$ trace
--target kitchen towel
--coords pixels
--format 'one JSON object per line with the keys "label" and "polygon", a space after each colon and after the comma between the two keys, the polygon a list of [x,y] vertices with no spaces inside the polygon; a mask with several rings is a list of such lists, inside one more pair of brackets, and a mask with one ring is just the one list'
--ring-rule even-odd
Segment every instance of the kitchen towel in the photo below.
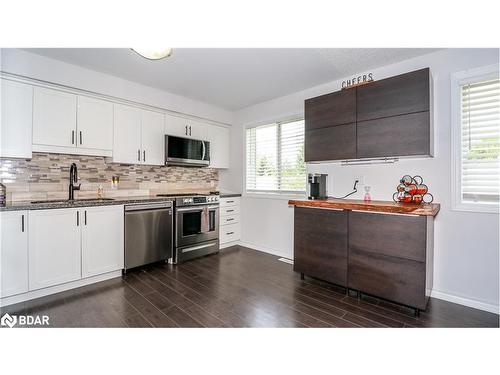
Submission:
{"label": "kitchen towel", "polygon": [[210,222],[209,211],[208,207],[204,207],[201,214],[201,233],[208,233],[210,229]]}

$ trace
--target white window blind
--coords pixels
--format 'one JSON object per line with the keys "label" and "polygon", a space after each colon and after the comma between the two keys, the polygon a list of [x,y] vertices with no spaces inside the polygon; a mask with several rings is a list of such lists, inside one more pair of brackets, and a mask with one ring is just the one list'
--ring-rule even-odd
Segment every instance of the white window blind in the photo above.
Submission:
{"label": "white window blind", "polygon": [[251,192],[305,193],[306,175],[304,159],[304,120],[276,123],[246,129],[246,191]]}
{"label": "white window blind", "polygon": [[466,203],[492,204],[499,201],[499,193],[500,175],[499,171],[500,153],[500,124],[499,117],[500,95],[500,84],[499,79],[489,79],[460,85],[461,164],[461,202]]}

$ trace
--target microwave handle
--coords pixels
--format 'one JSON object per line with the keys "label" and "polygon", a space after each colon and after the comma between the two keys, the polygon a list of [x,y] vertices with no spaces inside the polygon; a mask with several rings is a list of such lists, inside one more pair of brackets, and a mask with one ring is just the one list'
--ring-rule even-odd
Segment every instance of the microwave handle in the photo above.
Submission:
{"label": "microwave handle", "polygon": [[203,149],[202,154],[202,160],[205,160],[205,156],[206,152],[205,142],[203,141],[202,140],[202,145]]}

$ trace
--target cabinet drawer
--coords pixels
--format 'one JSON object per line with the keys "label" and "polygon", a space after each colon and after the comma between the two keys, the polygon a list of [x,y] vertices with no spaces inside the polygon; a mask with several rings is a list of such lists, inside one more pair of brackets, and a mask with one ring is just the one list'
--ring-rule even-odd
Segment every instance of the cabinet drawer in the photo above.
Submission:
{"label": "cabinet drawer", "polygon": [[366,252],[353,250],[351,249],[349,255],[349,266],[348,287],[357,290],[409,306],[421,309],[425,309],[427,300],[425,288],[425,263],[416,261]]}
{"label": "cabinet drawer", "polygon": [[357,157],[361,158],[422,155],[430,155],[430,134],[431,130],[430,121],[430,112],[422,112],[361,122],[357,122]]}
{"label": "cabinet drawer", "polygon": [[412,216],[355,212],[349,212],[349,248],[353,251],[361,251],[391,256],[425,262],[426,258],[426,236],[427,218],[423,216]]}
{"label": "cabinet drawer", "polygon": [[227,198],[220,198],[220,206],[223,207],[231,206],[240,205],[240,201],[242,199],[239,197],[229,197]]}
{"label": "cabinet drawer", "polygon": [[239,223],[240,219],[239,214],[235,214],[237,215],[231,215],[221,216],[220,219],[220,225],[222,226]]}
{"label": "cabinet drawer", "polygon": [[240,210],[240,209],[239,205],[235,206],[232,206],[220,207],[220,214],[221,216],[234,215],[239,214]]}
{"label": "cabinet drawer", "polygon": [[311,130],[305,132],[305,162],[350,159],[356,158],[356,123],[350,123],[352,124],[334,126],[326,128]]}
{"label": "cabinet drawer", "polygon": [[240,232],[241,234],[240,225],[238,224],[229,224],[231,225],[227,225],[220,227],[220,243],[225,243],[239,240],[240,238]]}

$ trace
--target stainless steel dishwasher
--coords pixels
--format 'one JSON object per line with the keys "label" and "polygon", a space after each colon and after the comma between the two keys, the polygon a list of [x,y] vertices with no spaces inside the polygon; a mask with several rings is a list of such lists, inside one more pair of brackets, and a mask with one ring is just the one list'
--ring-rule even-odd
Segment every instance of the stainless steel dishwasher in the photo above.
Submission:
{"label": "stainless steel dishwasher", "polygon": [[160,261],[172,258],[173,250],[173,203],[169,201],[165,202],[159,202],[129,205],[125,205],[125,270]]}

